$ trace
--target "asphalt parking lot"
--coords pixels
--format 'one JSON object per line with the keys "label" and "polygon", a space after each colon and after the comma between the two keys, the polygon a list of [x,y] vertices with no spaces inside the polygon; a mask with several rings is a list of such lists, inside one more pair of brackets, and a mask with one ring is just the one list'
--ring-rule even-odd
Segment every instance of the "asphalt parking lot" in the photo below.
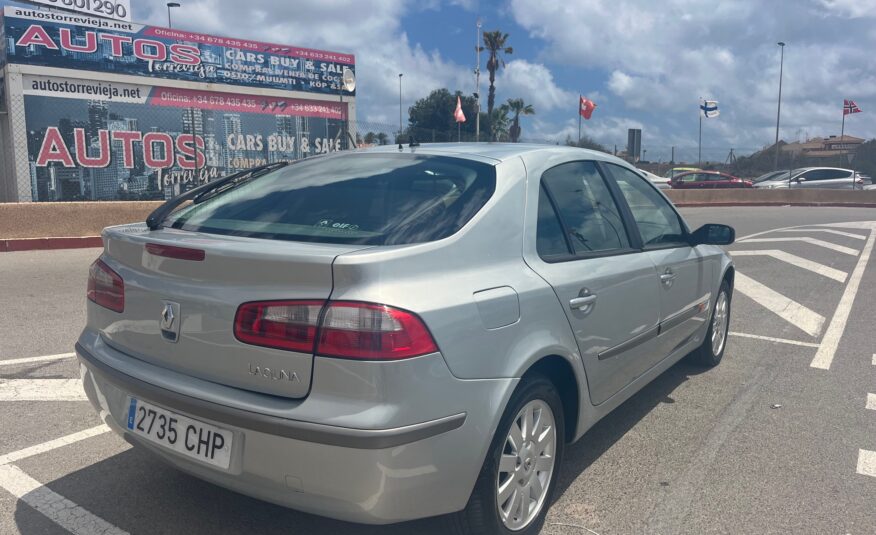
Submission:
{"label": "asphalt parking lot", "polygon": [[[876,267],[871,253],[876,239],[876,209],[755,207],[749,208],[694,208],[682,210],[692,227],[715,221],[736,226],[739,241],[730,247],[738,271],[728,347],[722,365],[706,372],[681,362],[609,415],[567,451],[558,498],[550,510],[544,533],[622,534],[789,533],[876,534]],[[351,525],[284,509],[227,491],[178,472],[105,430],[78,385],[78,364],[69,354],[84,322],[86,273],[99,249],[0,253],[0,528],[0,533],[131,533],[438,534],[444,531],[435,519],[384,527]]]}

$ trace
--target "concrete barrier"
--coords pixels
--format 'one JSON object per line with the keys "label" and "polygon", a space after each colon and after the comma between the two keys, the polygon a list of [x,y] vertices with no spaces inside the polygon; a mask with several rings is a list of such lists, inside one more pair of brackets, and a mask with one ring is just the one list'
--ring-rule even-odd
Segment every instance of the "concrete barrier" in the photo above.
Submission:
{"label": "concrete barrier", "polygon": [[[100,231],[105,227],[144,220],[161,202],[136,202],[116,201],[112,202],[92,202],[0,203],[0,252],[5,251],[99,246]],[[860,191],[845,190],[791,189],[764,190],[760,189],[717,189],[713,190],[664,190],[672,201],[678,206],[779,206],[790,205],[805,206],[876,207],[876,190]]]}

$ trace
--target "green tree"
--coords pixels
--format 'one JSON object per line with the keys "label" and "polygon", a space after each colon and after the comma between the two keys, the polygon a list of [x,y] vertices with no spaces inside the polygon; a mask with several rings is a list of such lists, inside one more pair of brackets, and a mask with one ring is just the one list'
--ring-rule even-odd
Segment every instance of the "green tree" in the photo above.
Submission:
{"label": "green tree", "polygon": [[409,135],[414,137],[418,142],[444,141],[457,141],[457,124],[454,117],[454,113],[457,103],[457,98],[461,99],[462,108],[467,121],[461,124],[461,132],[468,138],[472,138],[475,130],[474,119],[477,112],[476,102],[473,96],[464,96],[460,90],[452,94],[447,88],[441,88],[432,91],[428,96],[417,101],[409,109],[409,125],[404,140]]}
{"label": "green tree", "polygon": [[521,129],[519,125],[519,119],[520,115],[531,115],[535,114],[534,107],[530,104],[526,104],[522,98],[517,98],[515,99],[508,99],[507,105],[512,113],[514,114],[511,126],[509,131],[509,135],[512,142],[518,142],[521,133]]}
{"label": "green tree", "polygon": [[586,135],[583,135],[580,140],[573,140],[568,136],[566,140],[566,145],[576,147],[599,151],[611,154],[611,150],[596,141],[592,138]]}
{"label": "green tree", "polygon": [[[479,47],[479,51],[487,51],[489,54],[487,62],[487,67],[489,74],[489,85],[487,114],[488,118],[492,118],[495,104],[495,80],[496,74],[500,67],[504,67],[505,63],[502,54],[513,54],[513,48],[506,45],[509,35],[498,30],[494,31],[483,33],[484,46]],[[494,131],[490,127],[489,131]]]}
{"label": "green tree", "polygon": [[509,115],[511,108],[506,104],[501,104],[498,108],[494,109],[491,115],[489,115],[489,122],[491,139],[495,141],[506,141],[510,139],[510,135],[509,133],[511,122]]}
{"label": "green tree", "polygon": [[386,145],[388,142],[388,136],[387,134],[383,132],[379,132],[376,136],[377,141],[379,145]]}

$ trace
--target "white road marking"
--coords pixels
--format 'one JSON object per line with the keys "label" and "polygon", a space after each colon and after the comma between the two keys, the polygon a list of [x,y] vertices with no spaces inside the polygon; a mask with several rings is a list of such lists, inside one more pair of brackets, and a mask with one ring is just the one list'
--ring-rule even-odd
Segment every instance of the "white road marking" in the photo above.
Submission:
{"label": "white road marking", "polygon": [[828,370],[833,360],[849,316],[864,272],[870,257],[876,238],[876,229],[874,229],[866,242],[856,265],[849,278],[848,283],[823,338],[819,349],[810,365],[811,367]]}
{"label": "white road marking", "polygon": [[819,344],[788,339],[772,337],[753,334],[731,331],[728,335],[734,336],[781,343],[806,347],[811,347],[818,348]]}
{"label": "white road marking", "polygon": [[746,240],[746,243],[761,243],[784,242],[801,242],[826,248],[834,251],[852,256],[858,256],[858,251],[854,249],[814,238],[806,237],[789,237],[787,238],[756,238]]}
{"label": "white road marking", "polygon": [[876,221],[859,221],[855,222],[826,223],[823,224],[811,225],[807,226],[827,227],[834,228],[859,229],[868,230],[872,229],[876,229]]}
{"label": "white road marking", "polygon": [[816,337],[821,331],[825,318],[821,315],[741,273],[737,272],[735,278],[734,290],[745,295],[791,324],[797,327],[811,336]]}
{"label": "white road marking", "polygon": [[870,393],[868,393],[867,398],[866,404],[866,408],[872,410],[876,410],[876,394]]}
{"label": "white road marking", "polygon": [[40,356],[14,359],[0,360],[0,366],[7,366],[27,364],[38,362],[51,361],[65,359],[75,357],[75,353],[63,353],[63,354]]}
{"label": "white road marking", "polygon": [[857,473],[859,474],[876,477],[876,452],[860,449],[859,452],[859,456],[857,464]]}
{"label": "white road marking", "polygon": [[57,493],[49,489],[14,465],[9,464],[0,466],[0,486],[25,503],[71,533],[78,535],[123,535],[127,533]]}
{"label": "white road marking", "polygon": [[96,436],[103,434],[110,431],[109,427],[103,424],[98,426],[71,434],[52,440],[0,456],[0,465],[8,464],[14,462],[43,453]]}
{"label": "white road marking", "polygon": [[780,250],[742,250],[740,251],[733,251],[730,253],[732,257],[741,256],[769,256],[787,263],[832,279],[842,283],[846,281],[847,273],[842,271]]}
{"label": "white road marking", "polygon": [[876,354],[873,354],[872,359],[872,363],[875,367],[876,365]]}
{"label": "white road marking", "polygon": [[8,380],[0,379],[0,401],[82,401],[87,399],[80,379],[16,379]]}
{"label": "white road marking", "polygon": [[819,232],[842,236],[860,240],[866,240],[867,236],[859,234],[842,231],[832,230],[834,229],[812,228],[795,228],[791,229],[783,229],[778,232]]}

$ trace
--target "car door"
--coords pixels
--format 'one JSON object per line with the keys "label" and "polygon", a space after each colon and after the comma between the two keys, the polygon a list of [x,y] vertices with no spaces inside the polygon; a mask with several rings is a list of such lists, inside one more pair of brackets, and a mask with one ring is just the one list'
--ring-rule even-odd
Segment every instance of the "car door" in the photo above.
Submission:
{"label": "car door", "polygon": [[573,161],[559,164],[543,171],[536,193],[538,206],[536,254],[527,260],[536,272],[552,287],[572,329],[585,369],[592,403],[601,404],[647,370],[650,357],[654,354],[659,317],[659,282],[653,263],[630,238],[628,226],[605,179],[592,161]]}
{"label": "car door", "polygon": [[694,247],[689,244],[687,232],[678,213],[661,194],[626,168],[613,164],[602,164],[616,183],[636,225],[643,249],[653,263],[659,275],[660,315],[659,333],[652,361],[658,361],[681,350],[688,350],[702,333],[702,329],[710,313],[711,291],[710,283],[717,267]]}
{"label": "car door", "polygon": [[793,180],[792,186],[796,188],[805,188],[807,189],[818,188],[820,183],[823,179],[822,170],[816,169],[804,172]]}

